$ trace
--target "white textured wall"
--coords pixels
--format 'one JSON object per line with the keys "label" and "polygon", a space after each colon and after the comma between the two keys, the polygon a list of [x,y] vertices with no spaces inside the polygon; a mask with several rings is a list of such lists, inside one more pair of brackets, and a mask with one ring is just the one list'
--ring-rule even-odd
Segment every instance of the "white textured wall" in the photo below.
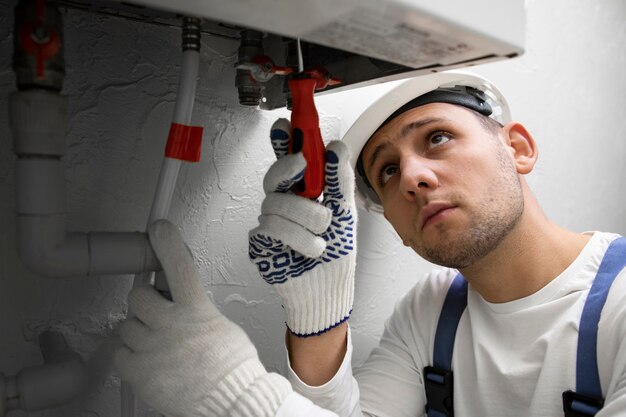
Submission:
{"label": "white textured wall", "polygon": [[[520,59],[475,68],[498,84],[510,99],[514,118],[526,123],[540,145],[540,160],[529,180],[550,218],[573,230],[605,230],[626,234],[626,67],[626,4],[621,0],[601,1],[528,1],[527,53]],[[144,229],[173,107],[179,67],[179,31],[72,11],[65,14],[67,75],[64,93],[70,96],[70,129],[65,160],[68,185],[68,217],[74,231]],[[183,168],[174,199],[171,219],[180,225],[206,278],[206,288],[230,318],[244,326],[259,349],[262,360],[269,368],[284,370],[282,351],[283,319],[278,300],[270,287],[264,284],[247,258],[247,231],[255,225],[262,197],[261,179],[273,158],[266,134],[273,120],[285,111],[269,113],[238,107],[234,82],[235,43],[205,38],[200,82],[194,121],[205,126],[202,162]],[[113,333],[123,314],[131,277],[119,276],[52,281],[26,271],[17,258],[15,245],[13,155],[7,112],[7,95],[16,88],[10,62],[12,47],[12,0],[0,0],[0,227],[0,373],[11,375],[42,360],[35,338],[42,329],[59,328],[88,362],[94,376],[88,398],[64,408],[39,415],[93,417],[118,415],[118,380],[107,372]],[[384,221],[361,212],[356,302],[352,324],[356,349],[355,362],[361,362],[373,346],[394,303],[430,267],[402,246]],[[387,87],[374,87],[318,99],[325,138],[338,138],[372,98],[377,97]]]}

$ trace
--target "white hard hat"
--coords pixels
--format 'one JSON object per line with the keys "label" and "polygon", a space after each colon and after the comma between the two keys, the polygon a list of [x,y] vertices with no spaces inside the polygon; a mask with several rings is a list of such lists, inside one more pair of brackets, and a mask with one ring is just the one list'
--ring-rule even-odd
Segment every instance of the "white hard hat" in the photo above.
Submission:
{"label": "white hard hat", "polygon": [[363,207],[369,210],[382,213],[383,209],[378,197],[361,171],[358,166],[362,150],[373,134],[384,124],[404,112],[420,105],[436,102],[446,102],[461,105],[477,111],[495,120],[501,124],[507,124],[511,119],[508,104],[500,91],[487,80],[475,74],[463,71],[448,71],[416,77],[403,82],[380,98],[361,114],[344,136],[342,140],[346,143],[351,152],[351,164],[355,172],[356,182],[356,200]]}

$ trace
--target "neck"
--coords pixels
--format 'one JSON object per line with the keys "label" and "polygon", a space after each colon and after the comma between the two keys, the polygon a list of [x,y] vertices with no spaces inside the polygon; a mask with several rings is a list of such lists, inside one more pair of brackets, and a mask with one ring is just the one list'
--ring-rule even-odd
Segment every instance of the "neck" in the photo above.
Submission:
{"label": "neck", "polygon": [[497,248],[472,266],[459,270],[477,292],[488,302],[497,303],[507,302],[528,296],[538,291],[564,271],[580,253],[590,237],[568,231],[549,221],[542,212],[533,196],[526,199],[524,212],[517,225],[501,243]]}

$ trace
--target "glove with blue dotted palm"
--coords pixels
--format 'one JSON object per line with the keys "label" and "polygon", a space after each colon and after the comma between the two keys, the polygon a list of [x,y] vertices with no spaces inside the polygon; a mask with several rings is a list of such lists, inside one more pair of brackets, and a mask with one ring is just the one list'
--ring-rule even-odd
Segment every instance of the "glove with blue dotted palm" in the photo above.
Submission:
{"label": "glove with blue dotted palm", "polygon": [[306,168],[306,161],[301,153],[287,154],[290,126],[287,120],[279,119],[272,127],[270,136],[275,153],[278,159],[267,172],[263,184],[266,197],[262,204],[259,226],[249,232],[249,256],[266,282],[272,284],[282,299],[287,318],[287,328],[297,336],[303,337],[321,334],[347,320],[351,314],[354,295],[354,282],[356,251],[356,231],[357,215],[354,199],[354,174],[349,162],[349,151],[341,141],[330,142],[326,148],[325,183],[322,197],[315,201],[295,195],[291,190],[292,186],[302,179]]}
{"label": "glove with blue dotted palm", "polygon": [[191,254],[175,226],[166,220],[160,220],[151,225],[149,232],[150,241],[167,277],[173,300],[167,300],[152,287],[139,287],[132,290],[129,297],[129,311],[136,315],[119,326],[120,337],[124,345],[116,351],[115,365],[119,374],[148,405],[169,417],[221,417],[232,416],[241,417],[274,416],[284,401],[292,392],[290,383],[280,375],[266,372],[251,341],[243,330],[220,313],[206,295]]}

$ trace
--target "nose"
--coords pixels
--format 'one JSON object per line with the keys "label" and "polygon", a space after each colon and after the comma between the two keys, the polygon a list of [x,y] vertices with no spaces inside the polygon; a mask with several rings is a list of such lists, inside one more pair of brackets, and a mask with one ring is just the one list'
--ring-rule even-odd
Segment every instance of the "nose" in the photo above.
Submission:
{"label": "nose", "polygon": [[410,201],[416,201],[418,197],[435,189],[438,187],[438,178],[427,160],[418,156],[411,156],[402,161],[400,165],[400,191],[404,198]]}

